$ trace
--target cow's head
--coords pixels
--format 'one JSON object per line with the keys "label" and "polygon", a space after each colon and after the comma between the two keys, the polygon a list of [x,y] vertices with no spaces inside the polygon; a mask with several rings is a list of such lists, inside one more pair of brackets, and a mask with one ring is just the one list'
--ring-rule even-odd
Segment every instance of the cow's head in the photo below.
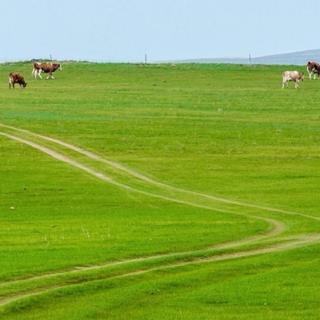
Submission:
{"label": "cow's head", "polygon": [[301,81],[305,80],[304,79],[304,73],[302,72],[300,72],[299,75]]}
{"label": "cow's head", "polygon": [[27,85],[27,83],[25,82],[22,84],[23,86],[24,89]]}
{"label": "cow's head", "polygon": [[62,65],[58,63],[54,63],[50,65],[52,66],[50,67],[52,67],[54,71],[58,70],[62,71]]}

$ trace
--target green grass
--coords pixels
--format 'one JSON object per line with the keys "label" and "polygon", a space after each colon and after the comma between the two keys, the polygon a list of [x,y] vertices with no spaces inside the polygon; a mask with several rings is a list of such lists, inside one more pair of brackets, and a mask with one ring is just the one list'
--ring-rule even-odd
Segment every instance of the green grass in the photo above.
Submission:
{"label": "green grass", "polygon": [[[222,254],[204,251],[212,245],[264,234],[269,228],[267,221],[257,220],[256,216],[279,220],[287,226],[286,231],[269,242],[282,242],[284,237],[319,232],[320,222],[305,217],[223,203],[178,191],[148,184],[62,147],[29,135],[0,127],[0,131],[26,138],[51,148],[112,177],[118,181],[138,190],[195,204],[200,208],[118,188],[29,147],[0,136],[0,302],[11,294],[32,293],[39,289],[49,289],[45,294],[16,301],[0,309],[0,315],[5,319],[281,319],[318,319],[319,309],[319,245],[308,246],[293,250],[228,261],[166,269],[120,279],[110,279],[111,275],[122,274],[181,261],[178,256],[105,269],[49,279],[32,280],[1,287],[1,283],[53,271],[67,271],[76,266],[84,266],[137,257],[197,250],[199,254],[182,256],[183,261],[190,261],[196,256]],[[281,71],[292,67],[201,65],[156,66],[85,64],[65,64],[54,81],[31,80],[31,64],[2,65],[0,72],[0,123],[10,125],[57,138],[82,147],[129,167],[157,180],[179,188],[320,217],[318,196],[319,182],[319,97],[319,82],[306,80],[299,90],[281,90]],[[25,90],[8,90],[6,80],[10,71],[21,71],[29,84]],[[261,241],[250,245],[226,250],[232,252],[267,246],[267,242]]]}

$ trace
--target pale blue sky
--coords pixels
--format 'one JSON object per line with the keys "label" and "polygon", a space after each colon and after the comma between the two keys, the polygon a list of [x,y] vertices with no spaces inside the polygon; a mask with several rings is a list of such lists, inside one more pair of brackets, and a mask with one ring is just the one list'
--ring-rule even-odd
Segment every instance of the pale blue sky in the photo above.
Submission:
{"label": "pale blue sky", "polygon": [[84,59],[98,61],[142,61],[146,51],[150,60],[170,60],[194,58],[233,57],[243,56],[247,57],[250,52],[253,56],[320,48],[319,25],[320,0],[314,0],[160,0],[12,0],[0,2],[0,61],[48,57],[51,53],[54,59]]}

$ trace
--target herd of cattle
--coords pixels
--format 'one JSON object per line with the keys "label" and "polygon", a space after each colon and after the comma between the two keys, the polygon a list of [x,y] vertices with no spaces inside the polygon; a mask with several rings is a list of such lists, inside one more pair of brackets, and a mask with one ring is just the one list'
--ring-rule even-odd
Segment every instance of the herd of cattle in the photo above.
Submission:
{"label": "herd of cattle", "polygon": [[[48,74],[47,79],[54,79],[53,73],[58,70],[62,70],[62,65],[58,63],[47,63],[35,62],[34,61],[33,66],[32,74],[35,79],[39,78],[42,79],[41,73],[42,74],[43,73]],[[21,74],[14,72],[13,72],[9,74],[9,88],[15,88],[15,84],[19,84],[21,88],[25,88],[27,85],[24,78]]]}
{"label": "herd of cattle", "polygon": [[[61,64],[55,63],[46,63],[34,62],[33,67],[32,74],[35,79],[39,78],[42,79],[41,73],[48,74],[47,79],[54,79],[53,73],[58,70],[62,70]],[[297,71],[285,71],[282,75],[282,88],[288,87],[289,82],[291,81],[295,83],[295,88],[299,88],[299,83],[304,80],[304,73]],[[15,88],[15,84],[19,84],[21,88],[26,88],[27,84],[24,79],[24,78],[21,74],[13,72],[9,74],[9,88]],[[319,78],[320,74],[320,64],[310,60],[307,64],[307,71],[309,75],[310,81],[314,76],[314,79]]]}
{"label": "herd of cattle", "polygon": [[[304,73],[296,71],[285,71],[282,75],[283,79],[282,84],[282,88],[288,87],[289,82],[291,81],[295,83],[295,88],[299,88],[299,83],[304,80]],[[315,79],[320,76],[320,64],[316,62],[310,60],[307,64],[307,70],[309,77],[310,81],[313,77]]]}

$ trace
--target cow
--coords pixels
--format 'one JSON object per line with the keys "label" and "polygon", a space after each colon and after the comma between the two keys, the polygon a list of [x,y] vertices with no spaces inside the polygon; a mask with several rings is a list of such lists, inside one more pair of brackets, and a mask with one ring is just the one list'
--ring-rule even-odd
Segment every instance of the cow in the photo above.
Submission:
{"label": "cow", "polygon": [[297,89],[299,86],[299,82],[304,80],[304,74],[300,72],[296,71],[285,71],[282,75],[283,80],[282,83],[282,88],[288,87],[289,82],[291,81],[295,82],[295,88]]}
{"label": "cow", "polygon": [[312,77],[313,75],[315,80],[317,75],[319,79],[320,73],[320,64],[316,62],[312,61],[309,61],[307,64],[307,71],[309,75],[309,79],[312,80]]}
{"label": "cow", "polygon": [[35,62],[34,61],[33,66],[32,74],[35,79],[37,79],[37,75],[38,76],[42,79],[41,74],[41,63],[39,62]]}
{"label": "cow", "polygon": [[43,72],[48,74],[47,79],[51,78],[52,79],[56,79],[53,77],[53,73],[57,70],[62,70],[62,68],[61,64],[55,63],[46,63],[34,62],[33,65],[33,69],[32,74],[36,80],[38,76],[41,80],[42,78],[41,73]]}
{"label": "cow", "polygon": [[18,73],[13,72],[9,74],[9,89],[14,88],[15,88],[15,84],[19,84],[21,88],[25,88],[27,85],[27,83],[25,81],[23,76]]}

